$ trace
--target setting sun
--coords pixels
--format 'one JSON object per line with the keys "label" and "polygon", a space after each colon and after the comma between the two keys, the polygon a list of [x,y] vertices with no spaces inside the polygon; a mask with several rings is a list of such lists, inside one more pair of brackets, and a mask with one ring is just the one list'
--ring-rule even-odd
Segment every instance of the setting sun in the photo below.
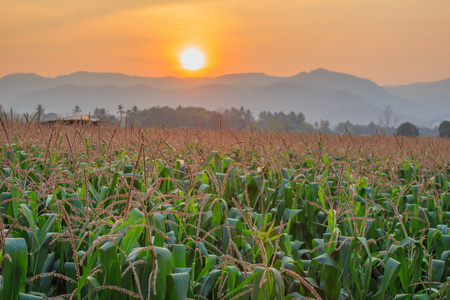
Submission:
{"label": "setting sun", "polygon": [[183,68],[189,70],[197,70],[201,68],[205,65],[205,55],[199,50],[195,48],[188,48],[183,51],[180,56],[180,61],[181,63]]}

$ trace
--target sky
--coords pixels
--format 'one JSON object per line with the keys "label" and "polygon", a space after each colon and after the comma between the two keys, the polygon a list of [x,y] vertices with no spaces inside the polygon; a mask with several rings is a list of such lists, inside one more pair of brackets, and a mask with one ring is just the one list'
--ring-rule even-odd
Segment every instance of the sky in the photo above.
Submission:
{"label": "sky", "polygon": [[[450,77],[450,0],[444,0],[222,0],[218,1],[194,0],[95,0],[13,0],[0,0],[0,77],[12,73],[35,73],[49,78],[78,71],[113,72],[149,77],[172,76],[217,76],[233,73],[258,72],[279,76],[291,76],[301,72],[322,68],[370,79],[381,85],[395,85],[439,80]],[[179,58],[182,51],[189,47],[196,47],[204,53],[206,58],[205,68],[195,71],[189,71],[182,68]]]}

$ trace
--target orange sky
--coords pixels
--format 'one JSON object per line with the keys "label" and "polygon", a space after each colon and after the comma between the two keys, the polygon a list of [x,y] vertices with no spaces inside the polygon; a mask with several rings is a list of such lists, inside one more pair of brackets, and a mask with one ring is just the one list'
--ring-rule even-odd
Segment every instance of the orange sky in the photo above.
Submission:
{"label": "orange sky", "polygon": [[[263,72],[271,75],[288,76],[322,67],[327,69],[371,79],[380,84],[403,84],[421,81],[432,81],[450,77],[450,0],[267,0],[224,0],[218,1],[184,0],[169,1],[159,0],[79,0],[75,1],[57,0],[0,0],[0,76],[16,72],[32,72],[45,76],[55,76],[79,71],[114,72],[145,76],[217,76],[229,73],[248,72]],[[179,53],[188,46],[196,46],[207,54],[207,67],[197,72],[182,71],[178,59]]]}

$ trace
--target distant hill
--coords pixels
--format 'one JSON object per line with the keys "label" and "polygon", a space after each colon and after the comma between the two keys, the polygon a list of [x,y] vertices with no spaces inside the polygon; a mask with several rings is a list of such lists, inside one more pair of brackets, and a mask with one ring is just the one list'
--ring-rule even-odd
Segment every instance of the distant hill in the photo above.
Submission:
{"label": "distant hill", "polygon": [[429,107],[434,112],[434,116],[437,118],[450,119],[450,78],[441,81],[422,83],[417,83],[409,85],[393,86],[386,86],[385,89],[397,96],[409,99],[421,105]]}
{"label": "distant hill", "polygon": [[[158,105],[181,106],[201,106],[208,109],[217,110],[242,106],[253,111],[256,116],[263,110],[270,111],[303,112],[307,120],[311,122],[322,119],[335,123],[349,120],[354,123],[366,124],[372,121],[377,122],[385,106],[390,105],[399,117],[399,121],[411,121],[419,125],[429,124],[444,118],[441,108],[450,105],[450,79],[433,83],[422,83],[410,86],[382,87],[372,81],[346,74],[320,69],[308,73],[304,72],[288,77],[279,77],[258,73],[231,74],[213,78],[141,77],[115,73],[102,73],[78,72],[53,78],[47,78],[32,74],[13,74],[0,78],[0,103],[7,109],[11,107],[18,113],[33,112],[38,104],[42,104],[47,113],[52,112],[69,115],[74,105],[79,105],[84,113],[92,111],[97,107],[104,107],[111,113],[116,113],[118,104],[123,104],[127,109],[136,104],[140,109]],[[432,99],[432,104],[422,99]]]}
{"label": "distant hill", "polygon": [[45,89],[49,87],[48,83],[52,80],[32,73],[14,73],[0,78],[0,104],[4,105],[14,100],[19,96],[33,91]]}

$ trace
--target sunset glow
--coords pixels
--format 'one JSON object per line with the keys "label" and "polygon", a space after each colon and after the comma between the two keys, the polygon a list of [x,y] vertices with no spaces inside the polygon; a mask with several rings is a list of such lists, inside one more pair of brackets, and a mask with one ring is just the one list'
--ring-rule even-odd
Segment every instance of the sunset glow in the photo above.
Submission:
{"label": "sunset glow", "polygon": [[[395,84],[437,80],[450,77],[450,38],[450,0],[427,1],[417,0],[381,1],[377,0],[357,1],[353,0],[295,1],[280,2],[275,0],[259,1],[226,1],[208,2],[191,0],[183,1],[109,1],[105,0],[68,2],[52,0],[38,2],[29,0],[19,1],[0,0],[0,76],[18,72],[31,72],[46,76],[55,76],[79,71],[114,72],[143,76],[217,76],[233,73],[258,72],[280,76],[290,76],[320,68],[324,68],[371,79],[380,84]],[[181,51],[195,46],[205,54],[204,67],[184,67],[180,60]]]}

